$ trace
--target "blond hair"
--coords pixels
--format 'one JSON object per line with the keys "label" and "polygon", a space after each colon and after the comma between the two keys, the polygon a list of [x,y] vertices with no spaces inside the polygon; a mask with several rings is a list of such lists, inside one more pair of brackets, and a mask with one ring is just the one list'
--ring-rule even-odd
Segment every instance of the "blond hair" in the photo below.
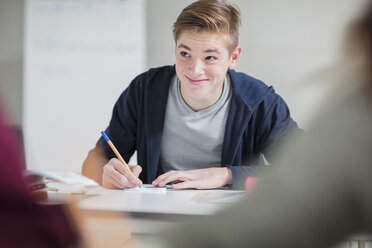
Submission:
{"label": "blond hair", "polygon": [[182,32],[187,31],[199,32],[203,31],[214,32],[228,35],[229,40],[228,48],[231,53],[238,45],[239,33],[239,27],[241,23],[241,19],[240,12],[237,6],[230,4],[223,0],[200,0],[191,4],[182,10],[173,26],[173,35],[176,42],[177,42]]}

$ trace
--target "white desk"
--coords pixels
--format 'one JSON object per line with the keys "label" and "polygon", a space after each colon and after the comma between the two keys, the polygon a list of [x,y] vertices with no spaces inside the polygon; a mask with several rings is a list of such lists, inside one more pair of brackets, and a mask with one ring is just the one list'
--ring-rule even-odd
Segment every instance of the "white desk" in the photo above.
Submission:
{"label": "white desk", "polygon": [[240,191],[219,189],[209,190],[178,190],[168,189],[164,192],[129,191],[123,190],[114,190],[100,189],[96,195],[83,200],[79,203],[79,207],[84,210],[105,211],[110,211],[121,212],[130,217],[133,221],[133,233],[151,233],[169,225],[169,223],[177,224],[178,221],[187,218],[200,218],[207,217],[214,214],[245,196],[245,191]]}
{"label": "white desk", "polygon": [[[207,217],[214,214],[225,207],[239,200],[246,195],[245,191],[239,191],[222,189],[204,190],[174,190],[170,188],[163,191],[151,190],[109,190],[99,186],[93,181],[81,176],[73,173],[57,171],[40,171],[35,173],[54,179],[47,182],[48,190],[48,201],[51,202],[73,197],[78,194],[77,198],[79,199],[78,208],[84,211],[93,211],[119,213],[129,217],[135,223],[132,231],[140,233],[152,233],[161,226],[165,226],[171,223],[176,223],[188,218],[200,218]],[[155,223],[156,227],[148,222]],[[56,191],[49,191],[54,189]]]}
{"label": "white desk", "polygon": [[156,192],[116,190],[106,190],[102,191],[97,195],[84,200],[80,204],[80,208],[88,210],[94,210],[117,211],[129,213],[173,214],[180,215],[209,215],[213,214],[225,206],[239,200],[245,195],[245,191],[225,190],[221,189],[207,190],[178,190],[168,189],[164,192]]}

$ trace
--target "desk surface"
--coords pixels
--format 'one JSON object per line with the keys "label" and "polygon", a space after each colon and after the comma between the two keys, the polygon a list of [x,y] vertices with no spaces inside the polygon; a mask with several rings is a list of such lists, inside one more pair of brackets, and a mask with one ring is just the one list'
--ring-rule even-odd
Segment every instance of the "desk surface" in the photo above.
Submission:
{"label": "desk surface", "polygon": [[245,196],[245,191],[240,191],[219,189],[207,190],[178,190],[168,189],[165,191],[156,192],[152,191],[139,191],[111,190],[103,189],[95,195],[81,201],[79,207],[85,210],[92,210],[115,211],[138,214],[140,213],[147,214],[186,215],[210,215],[239,200]]}
{"label": "desk surface", "polygon": [[71,186],[58,183],[49,183],[48,186],[58,188],[58,192],[48,192],[48,197],[51,202],[73,197],[78,199],[78,206],[82,211],[105,212],[118,212],[130,218],[131,225],[130,229],[132,233],[141,234],[151,234],[164,228],[168,228],[170,224],[175,225],[182,223],[185,218],[190,219],[194,218],[196,219],[205,218],[216,213],[224,208],[241,199],[246,195],[246,191],[240,191],[220,189],[206,190],[177,190],[169,189],[162,191],[110,190],[97,186],[91,188]]}

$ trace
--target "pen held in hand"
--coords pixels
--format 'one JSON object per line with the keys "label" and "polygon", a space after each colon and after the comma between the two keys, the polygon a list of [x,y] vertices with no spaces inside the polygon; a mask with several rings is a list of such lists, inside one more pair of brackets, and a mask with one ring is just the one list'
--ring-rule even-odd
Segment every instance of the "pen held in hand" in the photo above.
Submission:
{"label": "pen held in hand", "polygon": [[120,161],[131,171],[128,165],[124,160],[111,141],[104,131],[101,131],[101,133],[102,135],[109,145]]}

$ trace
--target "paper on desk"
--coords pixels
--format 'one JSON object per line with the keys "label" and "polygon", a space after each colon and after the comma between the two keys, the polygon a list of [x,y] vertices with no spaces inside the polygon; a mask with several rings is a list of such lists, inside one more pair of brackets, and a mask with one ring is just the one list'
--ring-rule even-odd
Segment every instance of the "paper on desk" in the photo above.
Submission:
{"label": "paper on desk", "polygon": [[26,175],[36,175],[44,178],[45,179],[49,179],[65,183],[69,185],[91,186],[98,186],[98,184],[93,180],[78,173],[70,171],[48,170],[50,169],[46,170],[28,170],[23,173]]}
{"label": "paper on desk", "polygon": [[133,188],[127,188],[122,190],[127,191],[134,191],[139,192],[158,193],[166,193],[167,189],[167,187],[166,186],[162,187],[156,187],[150,184],[142,184],[144,185]]}

